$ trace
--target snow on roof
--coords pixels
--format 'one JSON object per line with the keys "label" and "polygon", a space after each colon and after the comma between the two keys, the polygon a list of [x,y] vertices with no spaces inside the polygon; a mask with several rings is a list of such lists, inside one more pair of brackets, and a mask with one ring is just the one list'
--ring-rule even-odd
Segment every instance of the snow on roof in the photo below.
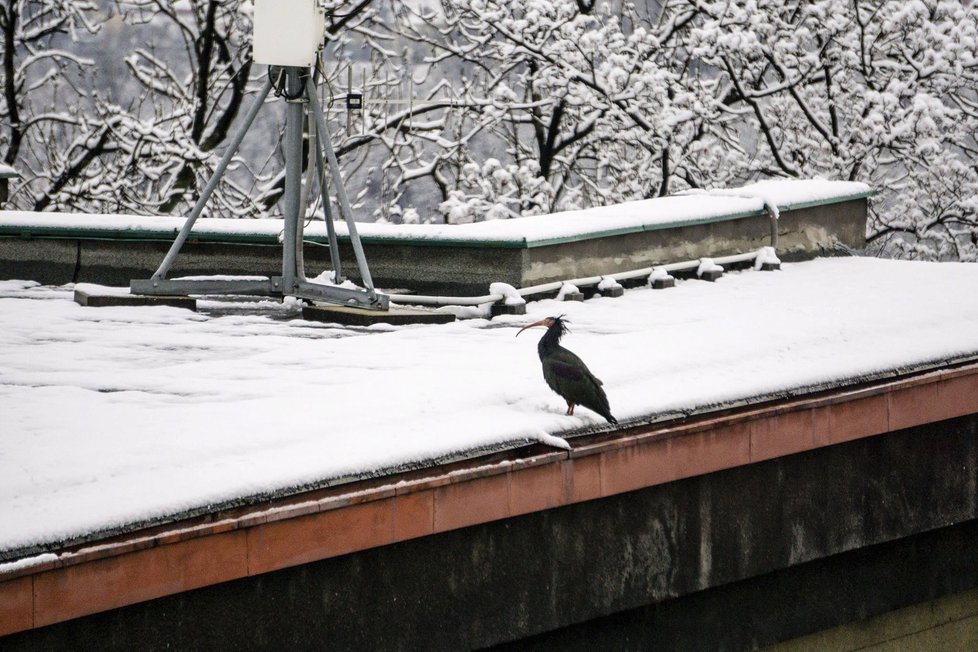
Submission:
{"label": "snow on roof", "polygon": [[345,475],[370,473],[505,442],[527,440],[560,445],[569,432],[604,422],[585,408],[565,417],[565,404],[544,385],[535,347],[541,328],[514,338],[518,327],[552,314],[567,314],[572,327],[563,344],[578,353],[605,384],[613,412],[620,421],[691,410],[978,353],[978,265],[899,262],[866,258],[834,258],[784,265],[782,272],[732,272],[715,283],[682,280],[671,290],[633,289],[620,298],[561,303],[550,300],[528,303],[528,315],[464,321],[443,325],[342,329],[295,319],[296,309],[279,307],[276,314],[255,314],[255,308],[209,315],[168,307],[85,308],[73,303],[71,287],[44,287],[25,281],[0,281],[0,414],[4,443],[0,453],[0,552],[47,544],[250,495],[278,491]]}
{"label": "snow on roof", "polygon": [[[377,223],[358,223],[357,229],[362,238],[380,240],[410,240],[538,244],[561,239],[596,237],[607,233],[649,230],[696,223],[734,219],[760,214],[767,203],[777,202],[783,208],[802,207],[812,203],[838,201],[867,196],[871,190],[866,184],[840,181],[805,180],[782,180],[756,183],[744,188],[678,195],[624,203],[616,205],[511,219],[447,225],[428,224],[400,225]],[[162,233],[174,236],[185,220],[178,217],[39,213],[16,211],[0,211],[0,232],[4,226],[34,229],[81,229]],[[201,218],[195,224],[193,232],[234,236],[259,235],[275,238],[282,230],[282,221],[274,219],[238,220]],[[306,229],[307,236],[325,238],[325,228],[321,221],[314,221]],[[337,233],[342,236],[349,234],[345,222],[336,219]]]}

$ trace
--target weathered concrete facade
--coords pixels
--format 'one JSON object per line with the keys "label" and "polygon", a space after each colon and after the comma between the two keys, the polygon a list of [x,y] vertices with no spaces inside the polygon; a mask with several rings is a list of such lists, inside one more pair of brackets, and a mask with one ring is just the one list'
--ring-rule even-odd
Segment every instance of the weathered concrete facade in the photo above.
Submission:
{"label": "weathered concrete facade", "polygon": [[197,590],[54,626],[2,641],[6,650],[57,649],[68,641],[82,649],[274,649],[472,649],[530,637],[515,647],[537,649],[749,649],[978,586],[976,483],[978,476],[978,418],[969,416],[587,502],[414,540]]}
{"label": "weathered concrete facade", "polygon": [[541,446],[441,468],[424,469],[233,509],[66,550],[60,559],[0,576],[0,625],[13,635],[0,641],[2,649],[31,650],[72,645],[83,649],[194,648],[466,649],[499,645],[545,649],[751,649],[978,587],[978,367],[974,360],[959,366],[679,421],[632,426],[620,432],[585,432],[572,439],[572,451],[552,451]]}

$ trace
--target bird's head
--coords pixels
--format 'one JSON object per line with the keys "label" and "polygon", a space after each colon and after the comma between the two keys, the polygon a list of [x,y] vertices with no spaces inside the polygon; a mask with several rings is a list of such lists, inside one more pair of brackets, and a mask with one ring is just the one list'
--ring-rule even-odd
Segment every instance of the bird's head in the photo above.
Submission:
{"label": "bird's head", "polygon": [[562,316],[556,316],[548,317],[525,326],[516,333],[516,337],[525,330],[533,327],[540,326],[546,327],[549,331],[554,332],[558,340],[562,335],[568,331],[567,325],[569,322]]}

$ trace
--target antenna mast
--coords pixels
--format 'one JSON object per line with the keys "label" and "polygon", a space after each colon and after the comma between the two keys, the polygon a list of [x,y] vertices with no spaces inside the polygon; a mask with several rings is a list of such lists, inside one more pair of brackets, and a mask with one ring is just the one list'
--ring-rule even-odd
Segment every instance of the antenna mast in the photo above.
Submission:
{"label": "antenna mast", "polygon": [[[326,16],[315,0],[255,0],[252,60],[269,66],[267,78],[163,261],[150,279],[130,280],[130,291],[135,294],[152,295],[250,295],[291,296],[379,310],[389,310],[389,298],[375,290],[323,112],[316,94],[314,68],[324,41]],[[198,218],[264,103],[274,80],[282,81],[287,109],[284,143],[286,180],[282,201],[284,224],[281,275],[264,279],[223,277],[183,279],[167,279],[167,275]],[[340,211],[348,227],[349,235],[365,290],[343,288],[307,280],[302,269],[301,221],[305,215],[301,202],[303,125],[308,114],[310,131],[316,131],[316,163],[320,180],[331,177]],[[328,195],[325,184],[320,183],[328,232],[334,234]],[[330,246],[333,268],[338,274],[341,268],[337,246]]]}

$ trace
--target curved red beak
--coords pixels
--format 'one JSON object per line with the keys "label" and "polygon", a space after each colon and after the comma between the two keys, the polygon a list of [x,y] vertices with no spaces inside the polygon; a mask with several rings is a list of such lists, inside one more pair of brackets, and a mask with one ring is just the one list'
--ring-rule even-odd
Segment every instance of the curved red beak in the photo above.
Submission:
{"label": "curved red beak", "polygon": [[527,325],[522,328],[517,332],[515,336],[517,336],[527,329],[538,326],[543,326],[549,328],[552,324],[552,318],[546,318]]}

